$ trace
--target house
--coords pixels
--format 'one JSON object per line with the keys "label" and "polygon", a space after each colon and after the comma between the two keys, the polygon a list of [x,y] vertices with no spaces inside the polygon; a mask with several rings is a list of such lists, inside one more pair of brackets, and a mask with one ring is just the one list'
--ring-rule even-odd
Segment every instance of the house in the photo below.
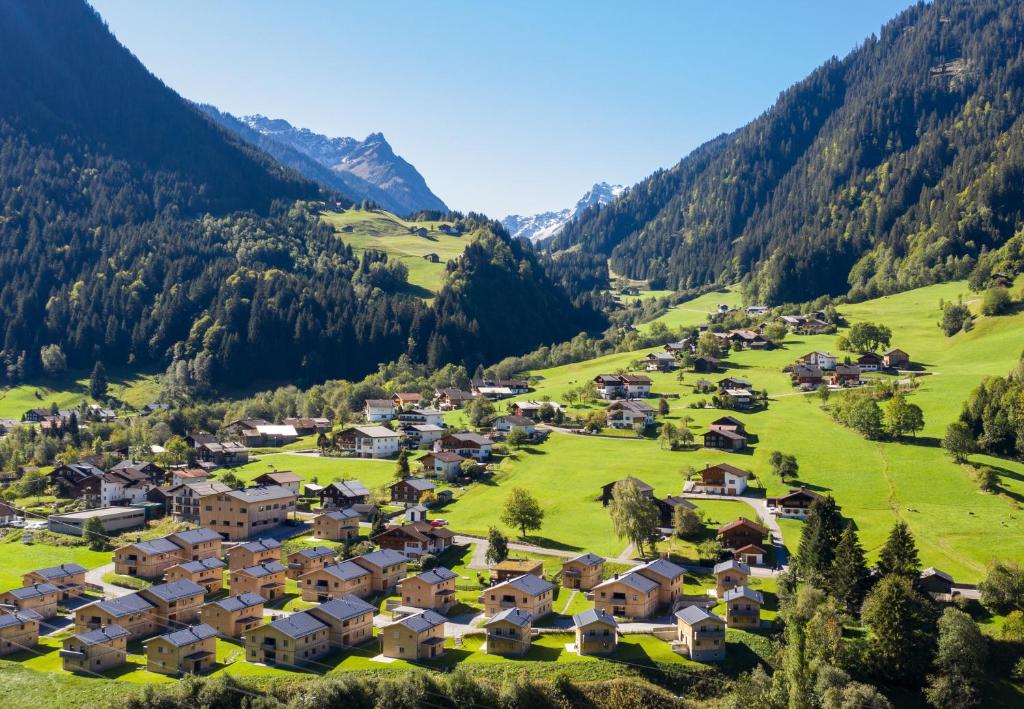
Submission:
{"label": "house", "polygon": [[88,505],[95,506],[100,505],[101,483],[104,474],[102,470],[89,463],[81,462],[64,464],[54,469],[49,475],[51,483],[56,489],[57,497],[74,499],[83,498]]}
{"label": "house", "polygon": [[430,408],[414,408],[409,410],[399,412],[398,419],[400,422],[412,424],[425,424],[440,427],[444,426],[443,412]]}
{"label": "house", "polygon": [[628,430],[639,426],[646,427],[654,424],[656,411],[651,405],[639,400],[619,400],[609,404],[605,409],[606,424],[611,428]]}
{"label": "house", "polygon": [[230,570],[240,569],[271,561],[281,561],[281,542],[270,538],[254,540],[231,548],[227,553],[228,565]]}
{"label": "house", "polygon": [[659,604],[659,583],[638,573],[631,572],[621,575],[617,575],[596,585],[593,590],[594,608],[611,615],[636,620],[648,618],[654,614]]}
{"label": "house", "polygon": [[331,419],[324,417],[286,417],[283,422],[286,425],[292,426],[299,436],[304,436],[321,433],[328,433],[331,429]]}
{"label": "house", "polygon": [[484,623],[486,638],[484,650],[487,654],[510,656],[520,656],[524,654],[530,649],[532,640],[532,616],[528,612],[515,608],[509,608],[500,612]]}
{"label": "house", "polygon": [[728,627],[756,628],[761,626],[760,611],[764,602],[763,595],[759,592],[751,589],[745,585],[741,585],[726,591],[722,597],[725,601],[727,607],[726,618]]}
{"label": "house", "polygon": [[726,621],[719,616],[695,605],[684,608],[674,614],[677,620],[677,641],[680,653],[694,661],[703,662],[724,660],[726,647],[725,640]]}
{"label": "house", "polygon": [[415,392],[396,392],[392,397],[391,401],[395,409],[399,412],[406,408],[418,406],[423,399],[422,395]]}
{"label": "house", "polygon": [[34,647],[38,642],[40,622],[43,616],[34,611],[17,611],[13,612],[0,614],[0,657]]}
{"label": "house", "polygon": [[382,549],[377,551],[355,557],[351,561],[367,570],[371,573],[371,582],[372,590],[376,592],[390,592],[405,575],[409,558],[397,551],[390,549]]}
{"label": "house", "polygon": [[266,419],[258,418],[237,419],[230,422],[224,426],[225,430],[240,435],[247,431],[253,431],[259,426],[272,425]]}
{"label": "house", "polygon": [[404,515],[406,522],[414,523],[417,522],[427,522],[428,510],[423,504],[409,507],[406,507]]}
{"label": "house", "polygon": [[602,581],[604,558],[589,552],[564,561],[561,570],[561,586],[566,588],[590,591]]}
{"label": "house", "polygon": [[717,535],[725,548],[738,549],[749,544],[755,544],[760,546],[768,535],[768,530],[759,524],[743,517],[739,518],[721,526],[718,531]]}
{"label": "house", "polygon": [[259,626],[263,621],[265,599],[257,593],[246,593],[232,596],[209,603],[203,606],[200,611],[200,618],[202,622],[215,628],[220,636],[238,639],[254,628]]}
{"label": "house", "polygon": [[472,379],[469,386],[476,396],[484,396],[490,399],[503,398],[508,396],[524,394],[530,391],[528,380],[518,379],[484,379]]}
{"label": "house", "polygon": [[457,453],[450,451],[433,451],[427,453],[418,460],[422,468],[423,474],[432,477],[436,477],[450,482],[456,480],[460,474],[463,461],[468,460]]}
{"label": "house", "polygon": [[337,551],[331,548],[322,546],[315,546],[296,551],[287,556],[287,578],[296,580],[305,574],[337,562]]}
{"label": "house", "polygon": [[79,597],[84,592],[86,568],[78,564],[68,563],[29,572],[22,576],[22,585],[26,586],[47,583],[57,587],[61,594],[60,600]]}
{"label": "house", "polygon": [[50,409],[46,408],[33,408],[26,411],[22,416],[22,420],[27,423],[39,423],[50,418],[52,415]]}
{"label": "house", "polygon": [[405,447],[418,447],[422,445],[430,445],[441,438],[444,434],[446,430],[443,426],[428,424],[402,424],[399,429],[400,435],[406,439]]}
{"label": "house", "polygon": [[255,593],[269,601],[282,597],[285,593],[286,567],[278,561],[270,561],[241,569],[230,571],[230,590],[233,595],[239,595],[249,593]]}
{"label": "house", "polygon": [[367,399],[364,403],[364,414],[366,421],[371,423],[378,422],[387,421],[393,418],[395,413],[395,406],[391,399]]}
{"label": "house", "polygon": [[661,352],[655,352],[649,353],[646,357],[646,369],[649,371],[658,371],[665,372],[674,369],[677,365],[675,355],[670,351],[665,351]]}
{"label": "house", "polygon": [[928,567],[921,572],[918,582],[919,589],[935,598],[946,600],[952,598],[954,581],[953,577],[948,574],[934,567]]}
{"label": "house", "polygon": [[455,225],[443,224],[439,226],[439,230],[443,233],[449,235],[458,236],[462,234],[461,228]]}
{"label": "house", "polygon": [[146,520],[146,513],[143,509],[135,507],[107,507],[76,512],[48,515],[48,528],[51,532],[76,536],[82,536],[86,523],[91,519],[99,519],[105,534],[112,535],[128,530],[145,526]]}
{"label": "house", "polygon": [[791,374],[791,378],[794,385],[814,387],[820,385],[824,377],[822,369],[815,365],[797,364],[792,367]]}
{"label": "house", "polygon": [[543,562],[537,560],[527,559],[506,558],[490,567],[489,572],[491,583],[501,583],[526,574],[530,574],[543,579],[544,575]]}
{"label": "house", "polygon": [[703,443],[704,447],[714,449],[730,451],[737,451],[745,449],[747,445],[747,437],[743,434],[733,429],[716,427],[712,426],[708,431],[703,434]]}
{"label": "house", "polygon": [[623,393],[621,379],[616,375],[596,375],[593,380],[599,398],[608,400],[618,398]]}
{"label": "house", "polygon": [[210,472],[202,468],[182,468],[171,470],[171,487],[176,487],[187,483],[207,481],[210,477]]}
{"label": "house", "polygon": [[425,520],[401,525],[392,525],[372,537],[372,541],[384,549],[395,551],[411,558],[417,558],[425,554],[439,554],[451,546],[454,535],[451,531],[443,527],[435,527]]}
{"label": "house", "polygon": [[370,490],[358,480],[345,480],[335,481],[324,487],[320,492],[321,505],[326,509],[349,509],[356,505],[365,505],[370,499]]}
{"label": "house", "polygon": [[746,585],[751,573],[747,564],[731,559],[715,564],[713,572],[716,579],[716,595],[719,599],[723,598],[725,593],[733,588]]}
{"label": "house", "polygon": [[204,498],[200,511],[200,524],[219,533],[229,541],[244,540],[286,522],[291,514],[295,512],[296,494],[282,486],[267,486],[222,492]]}
{"label": "house", "polygon": [[856,365],[860,368],[861,372],[871,372],[878,371],[882,366],[883,361],[882,356],[872,352],[860,354],[856,361]]}
{"label": "house", "polygon": [[196,454],[199,460],[204,462],[213,463],[218,466],[229,467],[248,464],[249,456],[249,448],[242,443],[230,441],[223,442],[215,441],[200,444],[196,449]]}
{"label": "house", "polygon": [[505,609],[515,607],[530,613],[534,619],[542,618],[552,611],[554,584],[531,574],[526,574],[484,589],[478,600],[484,607],[484,615],[491,617]]}
{"label": "house", "polygon": [[61,589],[50,583],[39,583],[9,590],[0,594],[0,604],[18,611],[33,611],[39,614],[42,619],[47,619],[56,616],[58,603],[62,595]]}
{"label": "house", "polygon": [[434,443],[434,452],[453,452],[465,458],[472,458],[480,461],[484,461],[490,458],[493,445],[491,440],[478,434],[470,432],[449,433]]}
{"label": "house", "polygon": [[440,410],[447,411],[461,409],[467,404],[475,398],[472,392],[467,391],[456,388],[442,388],[435,390],[434,395],[435,404]]}
{"label": "house", "polygon": [[280,486],[292,491],[297,497],[301,492],[302,478],[298,474],[291,471],[276,471],[261,474],[253,480],[253,484],[257,486]]}
{"label": "house", "polygon": [[685,570],[681,567],[665,559],[656,559],[636,567],[631,571],[659,583],[658,600],[659,605],[671,607],[682,593]]}
{"label": "house", "polygon": [[701,479],[687,491],[709,494],[726,495],[740,495],[744,493],[752,473],[727,463],[708,464],[700,473]]}
{"label": "house", "polygon": [[218,558],[207,558],[199,560],[184,562],[167,568],[164,579],[169,582],[181,580],[188,580],[204,588],[205,594],[215,594],[223,589],[225,562]]}
{"label": "house", "polygon": [[175,676],[187,674],[200,674],[212,668],[216,661],[216,651],[217,631],[209,625],[200,624],[174,631],[148,640],[143,643],[147,657],[147,671]]}
{"label": "house", "polygon": [[155,617],[159,627],[175,626],[192,623],[196,620],[204,599],[205,591],[202,587],[189,580],[180,580],[172,582],[154,585],[138,592],[139,596],[152,605],[153,609],[147,613]]}
{"label": "house", "polygon": [[673,527],[676,509],[681,507],[686,509],[693,510],[697,510],[697,505],[683,497],[679,496],[670,495],[663,498],[654,497],[653,501],[658,510],[659,516],[659,524],[662,529],[669,529]]}
{"label": "house", "polygon": [[397,588],[403,606],[433,610],[446,614],[457,602],[455,585],[459,576],[442,565],[421,573],[401,580]]}
{"label": "house", "polygon": [[384,426],[362,426],[347,428],[335,435],[335,444],[341,450],[362,458],[385,458],[397,454],[399,450],[400,434]]}
{"label": "house", "polygon": [[541,410],[546,406],[550,407],[553,412],[564,411],[563,405],[550,401],[530,401],[523,401],[512,404],[511,413],[515,415],[529,418],[535,421],[540,420]]}
{"label": "house", "polygon": [[595,609],[589,609],[580,613],[573,615],[573,621],[575,633],[575,641],[574,650],[580,655],[599,655],[613,653],[617,647],[618,625],[614,618],[606,612]]}
{"label": "house", "polygon": [[313,536],[318,539],[334,541],[346,541],[356,538],[359,534],[359,514],[350,508],[343,510],[335,510],[322,513],[313,518]]}
{"label": "house", "polygon": [[780,517],[804,519],[808,515],[812,504],[817,500],[823,499],[822,495],[802,487],[800,488],[792,489],[785,495],[778,497],[771,497],[766,500],[769,512]]}
{"label": "house", "polygon": [[650,395],[652,380],[648,377],[644,375],[621,375],[620,378],[623,396],[628,399],[640,398],[644,398]]}
{"label": "house", "polygon": [[96,602],[77,608],[74,613],[75,625],[75,632],[81,633],[116,624],[128,631],[128,638],[133,640],[150,637],[158,632],[162,625],[157,620],[155,605],[144,598],[138,593],[131,593],[124,596]]}
{"label": "house", "polygon": [[719,360],[716,358],[708,356],[698,356],[693,359],[692,364],[693,371],[697,373],[712,373],[717,371],[719,366]]}
{"label": "house", "polygon": [[387,657],[410,660],[429,659],[441,656],[444,652],[444,625],[447,619],[431,610],[426,610],[407,616],[383,627],[379,633],[381,654]]}
{"label": "house", "polygon": [[143,474],[134,474],[128,471],[117,472],[111,471],[102,474],[100,478],[100,497],[99,504],[104,507],[115,506],[125,506],[146,501],[146,494],[154,486]]}
{"label": "house", "polygon": [[725,407],[735,409],[750,409],[755,403],[755,396],[752,391],[745,389],[727,389],[721,394]]}
{"label": "house", "polygon": [[514,431],[518,431],[531,437],[535,432],[535,424],[533,420],[527,417],[515,415],[505,415],[496,417],[491,422],[491,426],[493,430],[505,433],[510,433]]}
{"label": "house", "polygon": [[329,627],[329,643],[331,648],[340,649],[359,645],[373,638],[373,618],[376,610],[374,606],[353,595],[347,595],[334,600],[325,602],[306,611],[312,616]]}
{"label": "house", "polygon": [[198,523],[200,519],[200,509],[204,500],[219,493],[225,493],[231,491],[231,487],[218,481],[199,480],[193,481],[186,481],[181,484],[173,486],[167,492],[171,499],[170,512],[174,520]]}
{"label": "house", "polygon": [[0,501],[0,524],[7,525],[19,517],[17,509],[11,505]]}
{"label": "house", "polygon": [[855,365],[838,364],[830,377],[830,384],[837,386],[858,386],[861,382],[861,371],[860,367]]}
{"label": "house", "polygon": [[92,675],[123,665],[127,655],[127,643],[131,632],[115,623],[86,632],[82,632],[64,640],[60,653],[63,671],[86,673]]}
{"label": "house", "polygon": [[432,498],[436,486],[431,482],[423,478],[409,477],[397,481],[390,485],[391,503],[395,504],[416,505]]}
{"label": "house", "polygon": [[128,544],[116,549],[113,556],[115,573],[142,578],[158,578],[163,576],[167,569],[184,560],[181,548],[167,537]]}
{"label": "house", "polygon": [[734,560],[750,565],[762,565],[765,563],[766,553],[765,549],[755,544],[748,544],[733,551]]}
{"label": "house", "polygon": [[169,534],[166,538],[177,545],[181,550],[180,555],[182,559],[195,561],[204,559],[215,558],[219,559],[222,555],[221,549],[222,545],[222,536],[210,528],[202,527],[197,529],[186,530]]}
{"label": "house", "polygon": [[630,477],[605,484],[602,488],[602,493],[599,499],[605,507],[608,505],[612,499],[615,485],[629,481],[633,483],[641,494],[653,498],[653,487],[641,480],[631,476]]}
{"label": "house", "polygon": [[882,363],[885,368],[896,369],[903,367],[907,367],[910,363],[910,357],[906,352],[898,348],[892,348],[883,353],[882,358]]}
{"label": "house", "polygon": [[109,472],[120,473],[124,472],[134,476],[141,476],[153,485],[159,485],[164,482],[166,475],[165,469],[150,461],[125,460],[119,462],[112,467]]}
{"label": "house", "polygon": [[798,358],[797,362],[811,366],[815,366],[823,370],[831,370],[835,368],[837,363],[837,357],[831,353],[814,351],[806,354]]}
{"label": "house", "polygon": [[330,648],[330,627],[307,612],[301,612],[282,617],[268,624],[252,629],[245,637],[245,653],[248,662],[276,665],[290,669],[314,661],[328,653]]}
{"label": "house", "polygon": [[440,259],[438,254],[434,252],[430,252],[423,255],[422,258],[427,261],[431,263],[439,263]]}
{"label": "house", "polygon": [[373,591],[371,571],[351,561],[345,561],[310,572],[299,580],[299,584],[302,600],[310,602],[323,602],[352,595],[362,598],[369,596]]}

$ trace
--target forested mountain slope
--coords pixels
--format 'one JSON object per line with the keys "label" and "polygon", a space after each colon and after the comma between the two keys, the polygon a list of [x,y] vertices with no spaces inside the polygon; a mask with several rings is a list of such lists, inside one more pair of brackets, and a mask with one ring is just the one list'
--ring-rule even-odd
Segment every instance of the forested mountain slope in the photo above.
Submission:
{"label": "forested mountain slope", "polygon": [[969,3],[941,0],[911,7],[842,60],[833,59],[781,95],[773,107],[749,125],[707,143],[671,169],[654,173],[606,208],[589,210],[553,240],[553,250],[577,247],[586,253],[609,255],[615,272],[674,288],[745,279],[750,299],[772,303],[803,300],[825,293],[866,297],[969,274],[982,250],[999,247],[1021,227],[1024,194],[1024,5],[1010,0],[980,0]]}

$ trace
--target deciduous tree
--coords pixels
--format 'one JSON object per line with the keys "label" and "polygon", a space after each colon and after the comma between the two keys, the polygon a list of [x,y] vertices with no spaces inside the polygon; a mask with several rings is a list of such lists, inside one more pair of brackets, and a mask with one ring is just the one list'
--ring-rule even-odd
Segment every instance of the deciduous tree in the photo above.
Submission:
{"label": "deciduous tree", "polygon": [[613,488],[609,511],[615,533],[621,539],[628,539],[636,548],[640,555],[644,556],[644,545],[653,535],[658,525],[660,516],[656,506],[650,497],[642,493],[633,481],[628,479],[617,482]]}
{"label": "deciduous tree", "polygon": [[522,488],[513,488],[507,498],[500,518],[503,523],[509,526],[520,530],[521,537],[525,538],[528,531],[541,529],[544,517],[544,511],[534,497],[526,490]]}

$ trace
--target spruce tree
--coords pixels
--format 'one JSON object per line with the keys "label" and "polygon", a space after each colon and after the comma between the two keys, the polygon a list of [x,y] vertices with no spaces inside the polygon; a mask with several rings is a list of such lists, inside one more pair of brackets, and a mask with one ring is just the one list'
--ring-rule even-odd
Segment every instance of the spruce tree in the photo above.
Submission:
{"label": "spruce tree", "polygon": [[831,571],[835,552],[843,527],[843,521],[835,501],[830,495],[812,503],[809,514],[802,532],[800,544],[796,559],[797,570],[801,577],[813,585],[823,587]]}
{"label": "spruce tree", "polygon": [[882,579],[867,596],[863,606],[862,619],[870,631],[869,643],[870,659],[877,674],[892,682],[912,686],[919,684],[930,666],[935,643],[935,615],[930,601],[914,590],[909,579],[893,574]]}
{"label": "spruce tree", "polygon": [[868,576],[864,553],[852,524],[845,528],[835,549],[835,556],[831,578],[831,589],[834,596],[852,613],[858,612],[864,598]]}
{"label": "spruce tree", "polygon": [[101,401],[106,397],[108,387],[104,365],[99,361],[97,361],[92,372],[90,379],[90,395],[94,400]]}
{"label": "spruce tree", "polygon": [[900,521],[894,526],[879,555],[878,568],[883,576],[893,574],[902,576],[915,583],[918,578],[921,569],[918,552],[914,538],[906,522]]}

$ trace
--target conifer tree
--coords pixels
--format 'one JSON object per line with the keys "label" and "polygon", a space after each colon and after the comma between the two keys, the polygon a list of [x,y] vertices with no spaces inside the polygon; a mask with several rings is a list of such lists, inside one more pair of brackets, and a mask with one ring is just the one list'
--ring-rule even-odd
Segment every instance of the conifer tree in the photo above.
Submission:
{"label": "conifer tree", "polygon": [[867,596],[862,611],[862,619],[870,631],[869,643],[871,660],[875,667],[876,673],[892,682],[914,685],[921,681],[930,665],[935,639],[935,619],[931,604],[926,598],[914,590],[909,580],[892,573],[880,581]]}
{"label": "conifer tree", "polygon": [[831,579],[831,588],[833,595],[843,603],[849,612],[854,613],[858,611],[865,595],[868,572],[865,561],[864,553],[852,524],[844,529],[836,548]]}
{"label": "conifer tree", "polygon": [[830,495],[813,502],[802,532],[800,544],[796,559],[797,570],[801,577],[814,585],[822,588],[831,571],[835,552],[843,527],[843,521],[834,499]]}
{"label": "conifer tree", "polygon": [[893,528],[879,555],[878,568],[883,576],[892,575],[902,576],[914,582],[918,579],[921,569],[918,552],[913,535],[905,522],[899,521]]}

